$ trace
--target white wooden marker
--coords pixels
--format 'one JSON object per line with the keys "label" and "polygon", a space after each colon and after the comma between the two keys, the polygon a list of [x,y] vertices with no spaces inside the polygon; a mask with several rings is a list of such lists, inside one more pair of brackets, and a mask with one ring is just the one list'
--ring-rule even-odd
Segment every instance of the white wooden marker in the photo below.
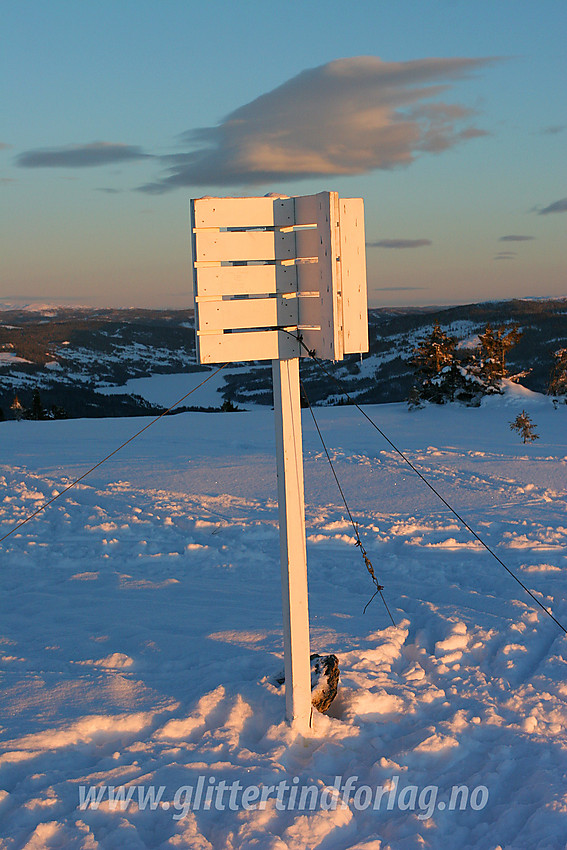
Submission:
{"label": "white wooden marker", "polygon": [[307,354],[297,340],[297,335],[318,358],[340,360],[346,354],[368,351],[368,328],[363,199],[339,199],[337,192],[324,192],[309,196],[291,197],[203,198],[191,201],[191,219],[197,355],[200,364],[272,359],[276,437],[286,695],[286,716],[298,732],[306,735],[311,725],[311,691],[303,468],[299,381],[299,357]]}

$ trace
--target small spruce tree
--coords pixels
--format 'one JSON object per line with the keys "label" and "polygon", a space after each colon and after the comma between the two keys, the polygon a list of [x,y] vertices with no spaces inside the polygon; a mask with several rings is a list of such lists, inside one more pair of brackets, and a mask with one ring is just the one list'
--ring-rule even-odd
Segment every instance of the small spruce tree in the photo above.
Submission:
{"label": "small spruce tree", "polygon": [[531,418],[524,409],[520,414],[518,414],[514,421],[510,423],[510,429],[516,431],[523,439],[524,444],[539,439],[539,437],[535,431],[535,427]]}
{"label": "small spruce tree", "polygon": [[16,394],[11,405],[10,404],[10,409],[12,412],[14,417],[17,421],[21,421],[24,416],[25,409]]}
{"label": "small spruce tree", "polygon": [[56,419],[67,419],[68,415],[65,409],[55,404],[51,406],[50,414],[51,412],[51,418]]}
{"label": "small spruce tree", "polygon": [[519,342],[522,335],[516,324],[507,330],[504,326],[495,329],[488,323],[483,334],[479,334],[480,345],[479,350],[480,367],[479,372],[481,378],[490,386],[499,391],[501,382],[505,378],[509,376],[506,365],[506,357],[510,349]]}
{"label": "small spruce tree", "polygon": [[415,369],[416,380],[410,394],[409,403],[411,407],[419,406],[426,401],[442,404],[451,399],[451,392],[450,383],[453,370],[454,353],[457,342],[456,338],[449,336],[441,327],[439,323],[435,323],[429,335],[421,339],[413,352],[411,362]]}
{"label": "small spruce tree", "polygon": [[38,387],[35,387],[33,394],[32,402],[32,406],[30,415],[30,419],[37,420],[41,420],[45,419],[45,411],[41,399]]}

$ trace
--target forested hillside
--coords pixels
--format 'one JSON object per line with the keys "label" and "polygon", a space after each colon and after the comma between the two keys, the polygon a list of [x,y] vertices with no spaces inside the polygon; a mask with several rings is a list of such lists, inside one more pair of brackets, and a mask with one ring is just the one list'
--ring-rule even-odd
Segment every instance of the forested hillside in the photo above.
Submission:
{"label": "forested hillside", "polygon": [[[131,392],[103,394],[104,387],[120,387],[133,378],[202,371],[196,362],[193,311],[109,310],[56,308],[5,310],[0,313],[0,407],[5,418],[13,418],[12,407],[16,394],[24,409],[31,410],[35,388],[39,390],[44,411],[75,417],[140,415],[162,410]],[[522,336],[507,355],[510,371],[527,373],[520,379],[525,387],[538,392],[547,392],[556,350],[567,347],[567,299],[495,302],[440,308],[375,309],[369,312],[370,351],[362,357],[353,354],[332,367],[358,402],[377,403],[407,400],[416,376],[412,360],[414,349],[436,323],[463,348],[473,347],[489,322],[494,327],[509,328],[517,324]],[[248,371],[227,372],[217,406],[227,399],[239,404],[272,404],[270,363],[250,364]],[[302,372],[310,400],[318,404],[340,403],[342,399],[337,387],[313,362],[302,361]]]}

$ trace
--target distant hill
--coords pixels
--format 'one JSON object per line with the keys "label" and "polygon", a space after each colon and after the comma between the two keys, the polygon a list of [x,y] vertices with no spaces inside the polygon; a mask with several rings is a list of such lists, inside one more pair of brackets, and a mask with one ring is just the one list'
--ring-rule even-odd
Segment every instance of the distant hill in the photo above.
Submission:
{"label": "distant hill", "polygon": [[[0,407],[7,418],[15,393],[26,407],[31,407],[33,389],[38,386],[44,408],[55,406],[72,417],[147,415],[162,409],[130,393],[106,395],[99,391],[104,387],[124,385],[128,380],[152,375],[207,371],[196,364],[193,311],[124,310],[42,307],[11,308],[0,311]],[[418,339],[427,334],[435,322],[469,345],[488,322],[496,326],[517,323],[524,334],[519,344],[510,352],[509,365],[515,371],[531,370],[522,383],[531,390],[545,393],[554,351],[567,345],[567,299],[551,300],[517,300],[466,305],[443,308],[386,308],[369,311],[370,352],[362,357],[353,355],[330,367],[348,387],[350,393],[358,402],[373,403],[405,401],[412,384],[411,354]],[[245,406],[247,402],[272,404],[270,363],[252,364],[246,373],[227,374],[219,407],[224,397]],[[341,402],[336,387],[311,361],[302,361],[303,380],[311,401],[321,405]]]}

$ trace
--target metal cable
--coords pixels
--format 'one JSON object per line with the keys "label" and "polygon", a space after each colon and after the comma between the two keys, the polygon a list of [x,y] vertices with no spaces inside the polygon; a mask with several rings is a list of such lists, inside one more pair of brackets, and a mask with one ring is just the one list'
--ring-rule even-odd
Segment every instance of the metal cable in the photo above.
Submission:
{"label": "metal cable", "polygon": [[151,421],[117,448],[97,463],[66,487],[18,523],[9,531],[0,538],[0,543],[6,539],[63,495],[122,449],[176,407],[188,397],[216,375],[229,364],[225,363],[212,373],[208,377],[178,400],[158,416]]}
{"label": "metal cable", "polygon": [[371,561],[363,545],[359,534],[358,527],[354,520],[348,504],[342,487],[339,480],[329,453],[304,386],[300,378],[300,385],[306,401],[326,456],[347,512],[356,537],[356,541],[355,546],[359,547],[366,567],[376,587],[376,591],[363,609],[364,614],[368,607],[377,594],[379,593],[393,625],[397,626],[382,592],[385,586],[379,584]]}
{"label": "metal cable", "polygon": [[540,601],[534,594],[514,573],[466,521],[447,501],[414,465],[407,457],[349,394],[342,381],[330,372],[317,357],[315,353],[306,346],[301,337],[283,328],[275,328],[278,330],[282,330],[295,338],[313,361],[317,364],[322,371],[335,382],[341,391],[349,401],[377,431],[423,482],[439,499],[482,546],[506,571],[523,589],[544,613],[550,617],[567,636],[567,629]]}

